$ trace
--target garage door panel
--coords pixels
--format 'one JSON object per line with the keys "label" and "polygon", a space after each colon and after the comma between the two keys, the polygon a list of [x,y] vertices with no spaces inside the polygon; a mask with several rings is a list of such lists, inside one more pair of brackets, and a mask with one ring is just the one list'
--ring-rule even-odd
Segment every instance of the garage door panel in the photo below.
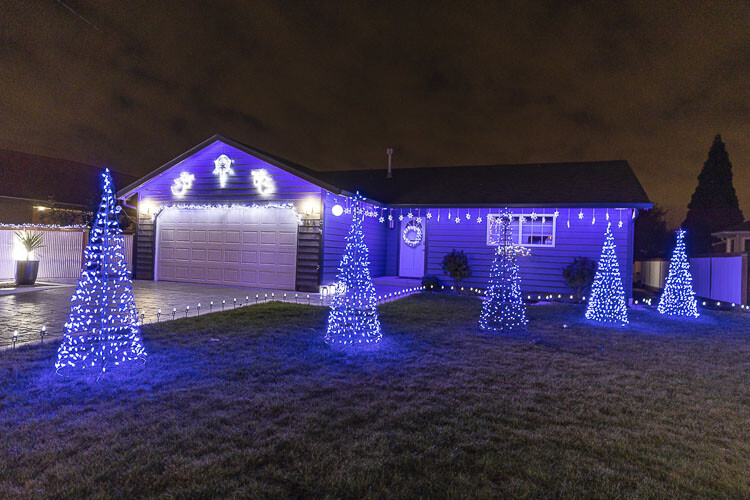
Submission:
{"label": "garage door panel", "polygon": [[211,248],[207,250],[207,261],[212,262],[223,262],[223,251],[219,248]]}
{"label": "garage door panel", "polygon": [[276,209],[214,209],[206,210],[200,209],[182,210],[166,209],[157,217],[157,253],[158,279],[204,283],[260,286],[294,290],[296,271],[297,218],[292,210]]}

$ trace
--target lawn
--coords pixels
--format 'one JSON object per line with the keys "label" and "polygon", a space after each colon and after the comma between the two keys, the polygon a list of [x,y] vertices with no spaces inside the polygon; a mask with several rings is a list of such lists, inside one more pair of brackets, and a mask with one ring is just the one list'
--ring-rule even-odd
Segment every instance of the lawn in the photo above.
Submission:
{"label": "lawn", "polygon": [[144,327],[144,339],[150,357],[145,369],[108,373],[102,381],[64,379],[54,374],[55,345],[28,347],[0,355],[0,496],[80,496],[427,497],[524,496],[533,497],[750,497],[750,315],[708,311],[695,321],[664,318],[652,310],[631,311],[631,326],[608,328],[585,322],[581,305],[530,305],[529,334],[508,337],[476,333],[480,302],[474,298],[423,294],[380,307],[385,339],[380,346],[362,351],[333,350],[321,341],[327,309],[300,305],[272,303]]}

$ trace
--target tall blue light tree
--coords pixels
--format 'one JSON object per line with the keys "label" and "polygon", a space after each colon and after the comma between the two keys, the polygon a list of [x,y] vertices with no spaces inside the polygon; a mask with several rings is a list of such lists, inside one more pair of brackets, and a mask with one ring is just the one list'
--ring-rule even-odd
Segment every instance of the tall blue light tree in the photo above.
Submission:
{"label": "tall blue light tree", "polygon": [[364,239],[363,225],[365,213],[362,201],[358,198],[353,200],[352,217],[352,224],[346,238],[345,250],[341,260],[337,277],[339,288],[330,305],[325,341],[330,344],[346,345],[378,343],[382,337],[375,290],[369,270],[369,252]]}
{"label": "tall blue light tree", "polygon": [[524,329],[527,325],[526,308],[521,295],[517,256],[527,254],[527,249],[513,244],[511,226],[511,215],[506,211],[497,218],[498,229],[497,233],[498,245],[490,272],[486,298],[483,303],[478,326],[483,330],[502,332],[507,332]]}
{"label": "tall blue light tree", "polygon": [[684,238],[686,232],[681,229],[677,231],[676,246],[671,258],[669,270],[664,289],[657,308],[660,314],[698,317],[697,302],[693,289],[689,261],[687,257]]}
{"label": "tall blue light tree", "polygon": [[619,323],[623,325],[628,323],[627,309],[624,289],[616,253],[616,247],[613,235],[611,231],[611,223],[608,223],[605,235],[605,239],[591,291],[585,315],[586,319],[609,323]]}
{"label": "tall blue light tree", "polygon": [[71,298],[72,304],[68,321],[65,325],[63,340],[59,348],[56,369],[58,373],[79,369],[103,372],[124,362],[137,360],[145,361],[146,353],[140,337],[140,330],[132,290],[132,285],[127,269],[124,253],[124,243],[118,219],[121,209],[115,202],[113,181],[107,168],[103,174],[103,194],[84,254],[84,266],[75,292]]}

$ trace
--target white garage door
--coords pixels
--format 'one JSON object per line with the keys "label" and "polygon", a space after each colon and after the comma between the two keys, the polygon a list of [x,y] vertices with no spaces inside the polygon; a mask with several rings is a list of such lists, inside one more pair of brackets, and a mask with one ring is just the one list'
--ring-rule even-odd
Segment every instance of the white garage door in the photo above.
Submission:
{"label": "white garage door", "polygon": [[226,209],[183,209],[167,208],[158,215],[156,225],[157,280],[230,285],[268,287],[291,290],[295,288],[297,234],[297,218],[293,210],[284,208]]}

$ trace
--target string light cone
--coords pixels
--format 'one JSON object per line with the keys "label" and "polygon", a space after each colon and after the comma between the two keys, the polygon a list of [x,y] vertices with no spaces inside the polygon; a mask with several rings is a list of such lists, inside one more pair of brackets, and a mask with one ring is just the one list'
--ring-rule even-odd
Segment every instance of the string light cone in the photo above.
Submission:
{"label": "string light cone", "polygon": [[512,244],[511,229],[511,215],[506,210],[498,219],[500,240],[500,244],[497,249],[490,272],[486,298],[483,303],[478,326],[483,330],[499,332],[507,332],[525,329],[527,324],[526,309],[521,293],[517,259],[519,255],[528,255],[528,249]]}
{"label": "string light cone", "polygon": [[686,231],[681,229],[677,231],[676,246],[672,255],[664,290],[662,294],[657,308],[660,314],[698,317],[697,303],[693,289],[689,261],[686,254],[686,247],[684,239]]}
{"label": "string light cone", "polygon": [[124,253],[124,243],[117,216],[122,209],[115,203],[113,182],[108,169],[102,174],[104,191],[84,254],[84,264],[76,290],[71,299],[72,303],[68,320],[64,327],[64,338],[58,350],[56,369],[58,373],[67,372],[75,368],[103,373],[112,367],[128,361],[145,361],[146,353],[140,337],[140,329],[132,289],[132,285],[127,269]]}
{"label": "string light cone", "polygon": [[613,235],[611,231],[611,223],[608,222],[603,246],[585,314],[586,319],[608,323],[619,323],[623,325],[628,323],[627,309],[625,299],[625,294],[616,253],[616,247]]}
{"label": "string light cone", "polygon": [[352,217],[352,224],[346,238],[345,250],[340,262],[337,278],[337,290],[330,303],[325,341],[330,344],[342,345],[371,344],[379,342],[382,337],[381,328],[377,310],[377,302],[375,290],[369,271],[369,251],[364,240],[363,223],[365,214],[361,201],[355,198],[353,202]]}

